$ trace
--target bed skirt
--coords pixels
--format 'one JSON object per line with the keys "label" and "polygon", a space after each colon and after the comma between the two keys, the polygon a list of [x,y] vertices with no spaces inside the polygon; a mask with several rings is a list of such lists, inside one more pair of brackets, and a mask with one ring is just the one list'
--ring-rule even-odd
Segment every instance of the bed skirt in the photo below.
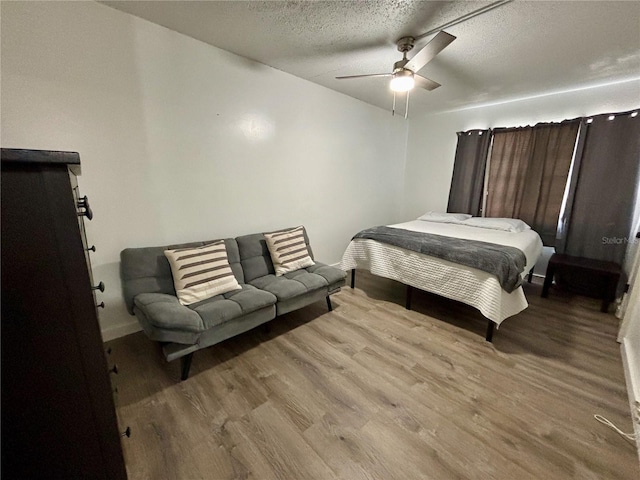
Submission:
{"label": "bed skirt", "polygon": [[349,244],[342,258],[340,266],[345,271],[353,269],[365,269],[376,275],[395,280],[407,285],[467,304],[477,309],[487,318],[499,325],[504,320],[526,309],[528,304],[521,286],[511,293],[504,291],[496,277],[486,272],[390,245],[367,239],[354,239]]}

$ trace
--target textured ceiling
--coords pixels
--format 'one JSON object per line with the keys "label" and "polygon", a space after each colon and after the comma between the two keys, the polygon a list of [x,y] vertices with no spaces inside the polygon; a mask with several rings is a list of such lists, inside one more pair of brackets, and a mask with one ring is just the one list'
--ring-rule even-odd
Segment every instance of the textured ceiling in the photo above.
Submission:
{"label": "textured ceiling", "polygon": [[[417,36],[490,3],[465,1],[447,2],[404,0],[374,1],[107,1],[101,2],[241,56],[254,60],[386,109],[390,109],[392,96],[386,78],[335,80],[334,76],[390,72],[394,62],[402,57],[395,47],[395,41],[402,36]],[[443,85],[431,92],[416,89],[411,96],[411,113],[423,113],[446,110],[626,80],[640,77],[640,1],[523,1],[518,0],[445,30],[458,38],[421,70],[421,74]],[[409,58],[427,43],[431,37],[426,37],[417,43]]]}

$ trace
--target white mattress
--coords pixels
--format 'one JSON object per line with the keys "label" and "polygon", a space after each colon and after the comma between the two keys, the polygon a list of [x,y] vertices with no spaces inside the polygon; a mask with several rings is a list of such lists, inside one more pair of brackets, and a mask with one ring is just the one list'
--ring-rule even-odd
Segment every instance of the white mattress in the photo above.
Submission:
{"label": "white mattress", "polygon": [[[499,326],[503,320],[520,312],[529,306],[521,286],[509,294],[502,289],[498,280],[495,276],[480,270],[390,245],[367,239],[354,239],[349,244],[343,256],[340,267],[345,270],[356,268],[366,269],[376,275],[396,280],[408,285],[468,304],[476,308],[487,318],[493,321]],[[460,225],[431,222],[417,220],[389,226],[395,228],[488,242],[515,247],[524,252],[528,264],[522,272],[523,278],[536,262],[542,250],[542,242],[538,234],[532,230],[516,233]]]}

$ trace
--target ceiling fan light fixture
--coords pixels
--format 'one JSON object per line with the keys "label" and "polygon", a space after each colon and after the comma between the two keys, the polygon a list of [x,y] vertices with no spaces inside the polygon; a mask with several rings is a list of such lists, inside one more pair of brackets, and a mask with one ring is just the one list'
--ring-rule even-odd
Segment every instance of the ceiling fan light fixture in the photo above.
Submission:
{"label": "ceiling fan light fixture", "polygon": [[[408,115],[409,98],[410,92],[414,87],[430,91],[440,87],[439,83],[414,73],[419,71],[455,39],[456,37],[444,31],[440,30],[425,46],[409,59],[406,54],[415,47],[415,37],[402,37],[396,43],[398,51],[402,53],[402,59],[393,64],[392,73],[383,73],[340,76],[334,77],[339,80],[348,79],[356,79],[368,77],[392,77],[389,86],[393,94],[392,115],[395,115],[395,110],[397,93],[407,93],[401,96],[405,98],[405,120]],[[514,0],[501,0],[493,3],[499,4]],[[418,37],[422,38],[433,32]]]}
{"label": "ceiling fan light fixture", "polygon": [[390,83],[390,90],[397,92],[406,92],[414,88],[415,84],[414,76],[412,71],[407,70],[401,70],[393,74],[393,77]]}

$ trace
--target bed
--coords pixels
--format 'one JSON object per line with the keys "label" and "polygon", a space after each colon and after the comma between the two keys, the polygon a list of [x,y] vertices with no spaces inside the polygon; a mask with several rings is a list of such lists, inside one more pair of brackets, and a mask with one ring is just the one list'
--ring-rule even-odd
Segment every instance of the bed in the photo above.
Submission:
{"label": "bed", "polygon": [[[410,309],[411,292],[413,287],[465,303],[477,309],[488,319],[487,340],[491,341],[494,327],[498,326],[506,319],[524,310],[528,305],[521,285],[508,293],[495,275],[482,270],[367,238],[354,238],[349,244],[341,260],[341,269],[352,271],[352,289],[355,281],[355,269],[365,269],[376,275],[395,280],[407,285],[407,308]],[[436,217],[447,221],[427,221],[429,213],[417,220],[388,226],[390,228],[467,240],[484,242],[509,247],[514,247],[523,253],[525,265],[520,273],[521,280],[531,271],[542,251],[542,241],[536,232],[528,228],[521,231],[509,231],[473,226],[474,221],[468,218],[453,220],[442,214]]]}

